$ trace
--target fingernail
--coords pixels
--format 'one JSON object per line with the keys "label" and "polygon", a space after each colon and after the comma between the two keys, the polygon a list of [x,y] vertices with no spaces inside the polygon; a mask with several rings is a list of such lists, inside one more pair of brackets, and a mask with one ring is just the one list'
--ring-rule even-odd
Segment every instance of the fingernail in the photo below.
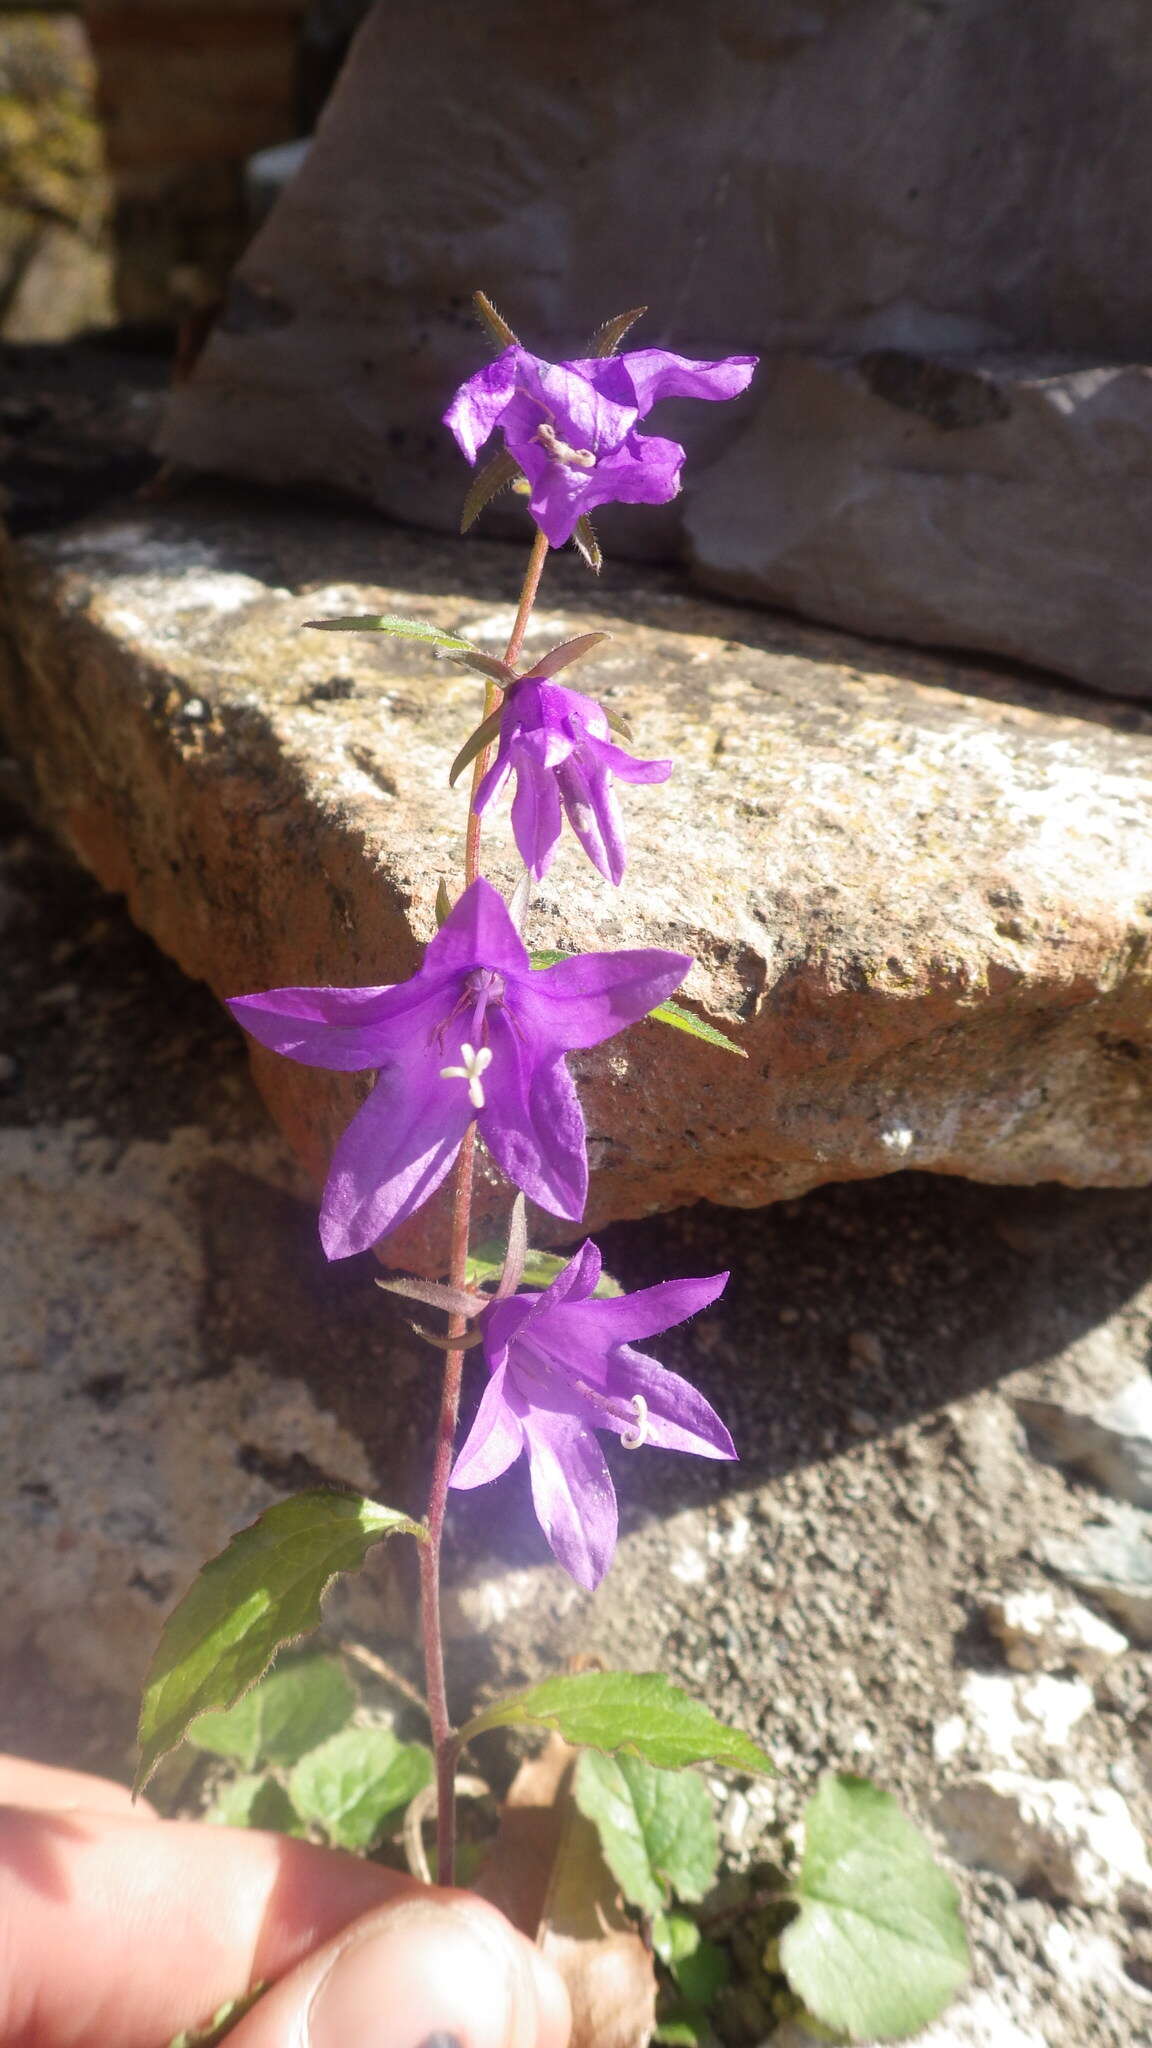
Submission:
{"label": "fingernail", "polygon": [[397,1907],[366,1926],[339,1952],[315,1992],[309,2009],[309,2048],[499,2048],[534,2037],[536,2000],[529,1970],[520,1963],[514,1936],[482,1907],[420,1902]]}

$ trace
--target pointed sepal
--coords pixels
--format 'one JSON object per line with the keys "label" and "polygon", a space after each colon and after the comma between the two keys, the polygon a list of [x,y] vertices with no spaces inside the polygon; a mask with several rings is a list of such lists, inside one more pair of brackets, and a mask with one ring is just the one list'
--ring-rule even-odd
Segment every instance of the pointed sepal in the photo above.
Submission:
{"label": "pointed sepal", "polygon": [[465,497],[461,514],[461,532],[467,532],[480,514],[495,496],[521,478],[523,473],[515,458],[504,449],[492,456],[476,474]]}
{"label": "pointed sepal", "polygon": [[572,663],[581,659],[603,643],[612,639],[613,635],[606,631],[597,631],[577,636],[550,649],[539,659],[533,661],[529,672],[533,678],[550,678]]}
{"label": "pointed sepal", "polygon": [[648,310],[646,306],[639,306],[606,321],[594,333],[586,347],[585,356],[603,358],[613,355],[626,335]]}
{"label": "pointed sepal", "polygon": [[480,321],[489,337],[501,351],[508,347],[519,345],[516,335],[484,292],[478,290],[473,293],[473,303]]}
{"label": "pointed sepal", "polygon": [[449,774],[449,786],[453,787],[461,774],[490,744],[498,738],[503,710],[502,705],[476,728],[456,757]]}
{"label": "pointed sepal", "polygon": [[603,556],[589,517],[585,514],[579,518],[573,531],[572,539],[577,549],[593,573],[599,573],[603,562]]}
{"label": "pointed sepal", "polygon": [[435,916],[438,929],[442,928],[453,909],[453,901],[444,878],[442,875],[438,882],[435,903]]}

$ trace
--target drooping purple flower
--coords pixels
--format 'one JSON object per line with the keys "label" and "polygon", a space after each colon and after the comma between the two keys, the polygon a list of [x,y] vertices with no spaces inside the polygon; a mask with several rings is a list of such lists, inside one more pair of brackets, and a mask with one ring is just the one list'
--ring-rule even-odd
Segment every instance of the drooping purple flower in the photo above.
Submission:
{"label": "drooping purple flower", "polygon": [[677,442],[636,432],[638,422],[664,397],[728,400],[746,389],[759,359],[750,355],[701,364],[658,348],[550,364],[516,344],[466,380],[443,418],[470,464],[497,426],[531,486],[530,513],[553,547],[563,546],[583,515],[608,502],[661,504],[677,496],[685,451]]}
{"label": "drooping purple flower", "polygon": [[592,1299],[601,1269],[600,1253],[589,1239],[543,1294],[525,1293],[494,1301],[478,1320],[490,1377],[470,1432],[456,1459],[449,1484],[458,1489],[476,1488],[498,1477],[526,1450],[535,1511],[556,1558],[581,1586],[594,1589],[610,1566],[617,1535],[617,1504],[611,1476],[594,1431],[611,1430],[628,1449],[645,1444],[727,1461],[737,1455],[727,1429],[701,1393],[631,1345],[678,1324],[719,1297],[729,1274],[671,1281],[616,1298]]}
{"label": "drooping purple flower", "polygon": [[428,947],[421,968],[404,983],[366,988],[288,987],[232,999],[228,1006],[247,1031],[266,1047],[304,1064],[344,1071],[379,1069],[379,1079],[336,1146],[322,1204],[321,1239],[330,1260],[366,1249],[411,1216],[444,1181],[472,1119],[497,1164],[533,1201],[559,1216],[579,1220],[587,1190],[586,1126],[563,1055],[608,1039],[663,1001],[683,981],[692,957],[658,948],[580,955],[535,972],[501,895],[481,878],[466,890]]}
{"label": "drooping purple flower", "polygon": [[615,885],[624,873],[626,854],[618,806],[612,788],[613,777],[636,785],[664,782],[672,772],[671,760],[639,760],[611,741],[608,717],[596,700],[531,674],[512,685],[503,702],[497,756],[478,787],[473,809],[482,814],[513,772],[517,779],[511,817],[515,842],[526,865],[537,879],[548,871],[560,835],[562,810],[592,863]]}

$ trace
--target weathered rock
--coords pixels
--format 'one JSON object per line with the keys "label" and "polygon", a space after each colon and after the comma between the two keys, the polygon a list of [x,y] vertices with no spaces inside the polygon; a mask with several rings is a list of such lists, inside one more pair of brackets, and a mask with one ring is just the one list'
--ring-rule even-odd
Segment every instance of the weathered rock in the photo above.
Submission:
{"label": "weathered rock", "polygon": [[1124,1503],[1106,1503],[1077,1539],[1046,1537],[1040,1546],[1046,1562],[1072,1584],[1102,1604],[1132,1639],[1143,1645],[1152,1644],[1152,1514]]}
{"label": "weathered rock", "polygon": [[853,359],[780,358],[762,372],[754,416],[686,501],[685,524],[697,575],[710,587],[779,604],[859,630],[932,644],[976,647],[1048,667],[1113,693],[1152,696],[1151,621],[1142,539],[1152,512],[1152,370],[1143,363],[999,359],[989,355],[946,357],[883,348]]}
{"label": "weathered rock", "polygon": [[[1148,329],[1152,228],[1144,198],[1152,173],[1152,46],[1134,30],[1131,0],[1077,0],[1060,11],[963,5],[926,11],[920,0],[794,0],[767,10],[756,0],[704,0],[676,17],[573,0],[491,0],[482,10],[425,4],[418,16],[381,0],[359,33],[305,166],[241,262],[224,315],[190,385],[175,394],[163,445],[185,463],[263,479],[331,482],[409,520],[454,527],[463,490],[462,466],[436,422],[454,386],[479,360],[467,299],[481,284],[541,353],[571,355],[601,318],[645,300],[654,310],[640,338],[707,357],[756,348],[770,359],[746,407],[669,407],[665,420],[692,454],[683,506],[700,576],[867,630],[997,651],[1057,668],[1106,691],[1152,689],[1152,613],[1139,538],[1148,526]],[[678,550],[683,526],[675,508],[605,513],[605,535],[641,553]],[[1066,365],[1052,382],[1037,373],[1043,359]]]}
{"label": "weathered rock", "polygon": [[1078,1412],[1056,1402],[1024,1398],[1017,1402],[1017,1412],[1044,1455],[1084,1474],[1110,1493],[1141,1508],[1152,1509],[1152,1377],[1145,1373],[1127,1384],[1091,1413]]}
{"label": "weathered rock", "polygon": [[1082,1678],[1060,1679],[1044,1673],[1025,1680],[998,1673],[966,1672],[960,1684],[960,1711],[937,1725],[933,1735],[933,1753],[942,1764],[962,1755],[978,1762],[1020,1763],[1021,1751],[1060,1752],[1066,1747],[1072,1731],[1094,1705],[1092,1689]]}
{"label": "weathered rock", "polygon": [[1009,1770],[995,1770],[947,1789],[939,1799],[935,1815],[960,1863],[998,1873],[1016,1886],[1038,1883],[1054,1895],[1080,1905],[1132,1904],[1146,1909],[1152,1897],[1152,1871],[1141,1835],[1121,1795],[1108,1787],[1085,1790],[1063,1779],[1042,1780]]}
{"label": "weathered rock", "polygon": [[[748,1051],[748,1063],[651,1024],[579,1061],[594,1165],[588,1224],[699,1198],[753,1205],[831,1180],[917,1167],[996,1180],[1136,1184],[1151,1178],[1152,720],[1095,706],[975,668],[958,670],[685,598],[663,578],[611,570],[598,588],[561,563],[552,569],[530,646],[597,624],[618,636],[582,681],[629,710],[641,753],[675,753],[675,778],[629,802],[632,867],[617,895],[566,845],[534,907],[530,943],[574,950],[642,943],[681,945],[698,959],[685,993]],[[6,561],[12,645],[0,692],[12,740],[34,765],[46,804],[85,859],[184,966],[223,994],[290,982],[379,982],[406,976],[433,927],[437,880],[458,873],[462,801],[445,790],[445,768],[477,716],[474,682],[393,641],[302,633],[315,615],[392,609],[437,618],[500,645],[520,560],[493,544],[441,544],[344,520],[207,497],[26,541]],[[269,1102],[316,1173],[364,1084],[262,1056],[256,1068]],[[516,871],[504,829],[489,831],[493,875],[510,886]],[[429,1257],[428,1221],[392,1241],[397,1258]]]}
{"label": "weathered rock", "polygon": [[94,96],[95,82],[91,55],[83,28],[78,19],[27,10],[0,18],[0,338],[15,343],[61,340],[89,328],[108,325],[112,317],[112,260],[108,233],[109,195]]}
{"label": "weathered rock", "polygon": [[1084,1605],[1047,1587],[1036,1587],[995,1597],[984,1604],[983,1615],[1003,1646],[1006,1660],[1015,1671],[1028,1672],[1070,1668],[1087,1677],[1097,1676],[1128,1648],[1127,1637]]}
{"label": "weathered rock", "polygon": [[0,1274],[5,1310],[0,1356],[6,1419],[0,1453],[0,1487],[5,1505],[0,1585],[11,1643],[34,1642],[67,1690],[138,1691],[165,1614],[208,1557],[285,1490],[274,1476],[302,1468],[354,1486],[373,1485],[364,1450],[299,1380],[278,1372],[269,1357],[236,1356],[225,1371],[211,1369],[203,1344],[204,1235],[199,1186],[206,1172],[239,1167],[249,1175],[283,1180],[285,1164],[272,1140],[236,1146],[185,1127],[162,1142],[117,1142],[70,1122],[62,1126],[0,1130]]}

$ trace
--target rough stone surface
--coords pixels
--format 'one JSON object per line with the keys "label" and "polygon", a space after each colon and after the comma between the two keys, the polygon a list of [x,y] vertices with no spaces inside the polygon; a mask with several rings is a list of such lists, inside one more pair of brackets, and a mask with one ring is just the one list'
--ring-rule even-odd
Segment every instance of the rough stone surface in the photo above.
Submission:
{"label": "rough stone surface", "polygon": [[1059,1403],[1022,1402],[1019,1415],[1042,1453],[1076,1470],[1110,1494],[1144,1509],[1152,1509],[1152,1377],[1145,1371],[1091,1413],[1079,1413]]}
{"label": "rough stone surface", "polygon": [[952,1851],[962,1863],[994,1871],[1016,1886],[1040,1882],[1055,1896],[1082,1905],[1124,1902],[1145,1910],[1152,1901],[1152,1871],[1141,1835],[1121,1795],[1109,1786],[1084,1790],[1063,1779],[1040,1780],[1012,1770],[996,1770],[948,1788],[935,1809]]}
{"label": "rough stone surface", "polygon": [[[531,913],[530,944],[575,950],[641,943],[680,946],[697,957],[685,994],[746,1048],[747,1063],[651,1024],[580,1062],[593,1165],[590,1224],[698,1198],[754,1205],[828,1181],[917,1167],[999,1181],[1137,1184],[1152,1176],[1152,720],[977,669],[960,670],[689,600],[661,575],[617,571],[595,588],[572,567],[554,572],[528,646],[606,625],[617,637],[581,680],[633,717],[640,753],[676,755],[673,781],[628,803],[633,862],[621,892],[609,892],[572,845],[558,859]],[[404,977],[433,928],[437,879],[457,875],[462,804],[445,789],[446,766],[478,715],[473,681],[394,641],[302,633],[315,615],[392,609],[438,619],[498,647],[507,629],[520,558],[493,544],[447,545],[221,497],[107,517],[12,549],[5,568],[10,654],[0,686],[5,722],[69,841],[179,962],[222,994],[293,982],[383,982]],[[315,1174],[363,1085],[260,1055],[256,1071],[270,1104]],[[494,878],[509,886],[515,875],[505,828],[489,833]],[[427,1257],[429,1221],[391,1241],[397,1258]]]}
{"label": "rough stone surface", "polygon": [[[163,445],[179,461],[262,479],[332,482],[408,520],[454,527],[464,471],[437,422],[453,386],[478,363],[468,297],[481,284],[541,353],[571,355],[601,318],[643,301],[653,309],[643,339],[706,357],[754,348],[768,358],[758,388],[741,407],[671,407],[663,423],[690,447],[686,514],[700,575],[869,631],[1011,653],[1108,690],[1152,691],[1152,614],[1138,541],[1148,522],[1148,374],[1152,57],[1136,0],[1078,0],[1060,10],[915,0],[701,0],[675,14],[595,0],[496,0],[471,11],[435,0],[418,15],[381,0],[359,34],[304,168],[240,263],[222,318],[190,384],[174,396]],[[612,546],[673,553],[684,544],[680,508],[605,513]],[[1065,363],[1054,383],[1036,375],[1044,358]]]}
{"label": "rough stone surface", "polygon": [[1054,669],[1110,693],[1152,696],[1149,603],[1142,537],[1152,517],[1152,370],[1144,363],[999,359],[993,355],[930,355],[880,348],[853,359],[779,358],[760,374],[753,417],[686,503],[685,523],[696,574],[707,586],[776,603],[859,630],[939,645],[977,647]]}
{"label": "rough stone surface", "polygon": [[983,1614],[1002,1645],[1007,1663],[1016,1671],[1055,1670],[1069,1667],[1087,1677],[1098,1677],[1129,1645],[1121,1632],[1084,1605],[1047,1587],[1040,1586],[1022,1589],[993,1598],[987,1603]]}
{"label": "rough stone surface", "polygon": [[112,259],[108,233],[109,193],[95,103],[93,65],[84,29],[78,19],[27,9],[0,15],[0,339],[18,344],[51,341],[109,323],[112,317]]}
{"label": "rough stone surface", "polygon": [[1040,1550],[1046,1562],[1072,1584],[1099,1602],[1134,1641],[1152,1645],[1152,1514],[1125,1503],[1103,1503],[1097,1515],[1076,1538],[1054,1537],[1045,1539]]}

